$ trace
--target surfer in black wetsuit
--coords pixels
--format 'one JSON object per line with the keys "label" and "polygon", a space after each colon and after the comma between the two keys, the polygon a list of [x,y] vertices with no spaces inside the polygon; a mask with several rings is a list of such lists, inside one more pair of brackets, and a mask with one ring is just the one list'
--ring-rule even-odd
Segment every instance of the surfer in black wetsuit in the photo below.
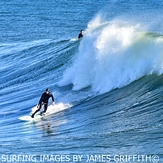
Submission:
{"label": "surfer in black wetsuit", "polygon": [[84,34],[84,30],[81,30],[78,36],[78,39],[82,38]]}
{"label": "surfer in black wetsuit", "polygon": [[31,117],[34,118],[34,115],[39,111],[41,111],[39,110],[43,107],[41,106],[44,105],[44,114],[46,112],[48,105],[48,101],[51,96],[52,100],[52,105],[54,105],[54,98],[52,94],[51,94],[49,89],[47,88],[46,90],[42,95],[39,101],[39,104],[37,106],[38,109],[33,113]]}

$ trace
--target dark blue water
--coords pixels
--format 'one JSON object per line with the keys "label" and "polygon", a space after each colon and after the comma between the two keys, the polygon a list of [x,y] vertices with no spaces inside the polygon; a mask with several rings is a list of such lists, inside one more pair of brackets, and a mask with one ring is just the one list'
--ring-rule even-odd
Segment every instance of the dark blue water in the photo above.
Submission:
{"label": "dark blue water", "polygon": [[[162,96],[163,88],[163,40],[162,9],[163,5],[162,1],[107,1],[101,0],[96,2],[89,0],[80,2],[71,0],[67,1],[63,0],[59,1],[52,0],[24,1],[17,0],[13,1],[7,0],[1,0],[0,5],[0,74],[1,78],[0,85],[0,162],[46,162],[83,162],[125,162],[132,163],[145,162],[149,163],[154,162],[163,162],[163,113],[162,108],[163,100]],[[18,119],[23,116],[31,114],[31,110],[38,102],[41,95],[48,86],[50,88],[54,96],[56,104],[62,103],[63,105],[69,103],[72,107],[35,122],[25,122]],[[76,39],[81,29],[85,30],[84,37],[80,40]]]}

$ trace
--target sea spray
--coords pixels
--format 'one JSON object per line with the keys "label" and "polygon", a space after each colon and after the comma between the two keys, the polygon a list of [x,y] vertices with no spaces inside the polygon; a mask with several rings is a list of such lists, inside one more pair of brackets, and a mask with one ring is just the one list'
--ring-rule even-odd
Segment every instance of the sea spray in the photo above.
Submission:
{"label": "sea spray", "polygon": [[83,39],[80,44],[78,52],[75,59],[72,67],[70,67],[64,72],[63,77],[59,82],[59,86],[67,85],[71,83],[73,84],[73,90],[79,90],[86,87],[91,86],[92,90],[100,93],[104,93],[116,88],[120,88],[127,85],[136,80],[146,75],[154,73],[158,74],[162,74],[163,68],[163,59],[162,55],[163,51],[163,37],[160,35],[155,33],[151,33],[147,31],[141,31],[141,25],[137,24],[133,25],[128,22],[116,20],[108,22],[100,20],[98,15],[93,21],[89,23],[87,28]]}

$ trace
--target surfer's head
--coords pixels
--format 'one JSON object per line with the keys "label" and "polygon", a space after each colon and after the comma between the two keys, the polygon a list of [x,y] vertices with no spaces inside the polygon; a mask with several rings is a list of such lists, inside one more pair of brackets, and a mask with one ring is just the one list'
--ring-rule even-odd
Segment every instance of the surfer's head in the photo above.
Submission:
{"label": "surfer's head", "polygon": [[84,34],[84,30],[80,30],[80,32],[83,36]]}
{"label": "surfer's head", "polygon": [[47,95],[49,92],[50,94],[50,89],[48,87],[46,90]]}

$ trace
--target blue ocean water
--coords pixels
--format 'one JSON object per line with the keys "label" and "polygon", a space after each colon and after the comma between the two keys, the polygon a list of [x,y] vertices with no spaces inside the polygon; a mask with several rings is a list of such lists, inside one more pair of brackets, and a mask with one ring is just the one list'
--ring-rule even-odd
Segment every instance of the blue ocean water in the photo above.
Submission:
{"label": "blue ocean water", "polygon": [[[71,0],[67,1],[63,0],[58,1],[54,0],[23,1],[17,0],[0,0],[0,73],[1,78],[0,85],[0,162],[46,162],[68,162],[72,163],[77,162],[125,162],[132,163],[145,162],[149,163],[154,162],[163,162],[163,98],[162,94],[163,88],[163,10],[163,1],[123,0],[100,0],[95,2],[90,0],[77,1]],[[41,95],[48,86],[54,96],[56,104],[71,104],[70,108],[52,115],[37,122],[26,122],[18,120],[20,117],[31,114],[31,110],[38,102]],[[85,30],[84,37],[80,40],[76,39],[81,29]]]}

